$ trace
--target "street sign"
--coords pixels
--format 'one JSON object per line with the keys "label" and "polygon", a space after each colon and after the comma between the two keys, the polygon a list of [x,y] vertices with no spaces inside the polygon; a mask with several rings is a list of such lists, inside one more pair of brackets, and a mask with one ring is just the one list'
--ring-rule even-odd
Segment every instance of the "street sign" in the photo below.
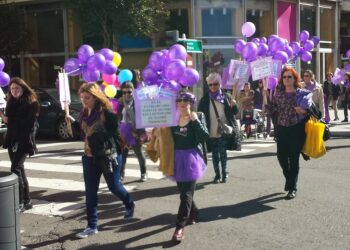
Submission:
{"label": "street sign", "polygon": [[178,43],[184,45],[188,53],[202,53],[202,41],[193,39],[178,39]]}

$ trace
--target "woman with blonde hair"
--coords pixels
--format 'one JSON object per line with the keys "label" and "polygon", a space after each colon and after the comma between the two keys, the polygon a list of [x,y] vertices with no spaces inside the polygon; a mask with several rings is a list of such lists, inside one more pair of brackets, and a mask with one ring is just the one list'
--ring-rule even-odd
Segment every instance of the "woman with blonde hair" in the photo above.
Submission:
{"label": "woman with blonde hair", "polygon": [[112,105],[100,89],[96,83],[89,84],[85,83],[79,88],[79,93],[83,108],[80,114],[80,120],[82,136],[84,143],[84,154],[82,158],[83,170],[84,177],[87,215],[88,227],[82,232],[77,234],[77,238],[85,238],[91,235],[98,233],[97,226],[97,194],[102,173],[110,191],[116,196],[121,199],[126,209],[125,220],[133,217],[135,205],[128,192],[120,181],[120,166],[117,165],[116,157],[120,152],[119,144],[117,139],[118,135],[117,117],[112,110]]}
{"label": "woman with blonde hair", "polygon": [[7,124],[7,133],[3,147],[8,150],[9,155],[11,162],[11,172],[15,173],[18,177],[19,185],[19,199],[21,212],[32,208],[32,204],[29,191],[29,184],[25,172],[24,163],[28,155],[32,155],[36,152],[35,138],[35,134],[38,127],[37,118],[39,114],[39,106],[36,94],[27,84],[24,80],[18,77],[15,77],[11,79],[9,86],[9,92],[7,98],[7,105],[5,111],[6,115],[0,112],[1,119]]}

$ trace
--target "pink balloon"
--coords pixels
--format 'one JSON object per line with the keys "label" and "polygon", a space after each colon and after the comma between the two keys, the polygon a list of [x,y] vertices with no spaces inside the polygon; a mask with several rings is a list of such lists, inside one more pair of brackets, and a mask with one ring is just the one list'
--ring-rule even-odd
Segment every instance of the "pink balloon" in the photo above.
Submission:
{"label": "pink balloon", "polygon": [[243,24],[241,29],[242,33],[243,36],[247,37],[247,38],[252,36],[255,32],[256,31],[256,27],[255,27],[254,23],[251,22],[247,22]]}
{"label": "pink balloon", "polygon": [[114,86],[118,88],[120,85],[117,75],[116,76],[115,81],[113,83]]}
{"label": "pink balloon", "polygon": [[114,83],[116,78],[117,78],[116,74],[109,75],[107,74],[102,74],[102,77],[103,81],[104,81],[109,84],[113,84]]}

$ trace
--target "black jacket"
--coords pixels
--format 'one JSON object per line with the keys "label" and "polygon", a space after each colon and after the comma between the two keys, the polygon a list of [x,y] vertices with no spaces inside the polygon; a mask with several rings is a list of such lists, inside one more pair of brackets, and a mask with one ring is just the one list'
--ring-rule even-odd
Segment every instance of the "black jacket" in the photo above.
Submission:
{"label": "black jacket", "polygon": [[[224,92],[225,97],[224,102],[224,110],[226,118],[228,125],[234,128],[234,133],[235,131],[236,136],[227,139],[227,150],[241,150],[241,138],[239,129],[235,116],[238,112],[238,110],[237,105],[231,107],[230,102],[231,98],[229,94],[225,93]],[[208,92],[207,94],[203,96],[199,103],[198,107],[198,111],[203,112],[205,116],[206,120],[206,124],[209,132],[210,130],[210,116],[209,112],[210,108],[210,98]],[[207,143],[208,152],[211,152],[210,143]]]}
{"label": "black jacket", "polygon": [[6,110],[6,116],[8,117],[7,132],[5,140],[3,147],[6,148],[11,147],[14,143],[18,143],[18,149],[28,154],[33,155],[36,149],[35,140],[35,135],[37,128],[37,118],[39,111],[39,106],[38,102],[29,103],[22,99],[17,100],[13,99],[7,103]]}

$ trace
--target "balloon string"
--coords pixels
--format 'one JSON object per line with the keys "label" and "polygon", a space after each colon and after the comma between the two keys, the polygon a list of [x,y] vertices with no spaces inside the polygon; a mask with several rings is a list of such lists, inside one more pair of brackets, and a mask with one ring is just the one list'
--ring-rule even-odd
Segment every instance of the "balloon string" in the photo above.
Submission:
{"label": "balloon string", "polygon": [[69,76],[69,74],[77,72],[81,70],[79,67],[78,69],[68,72],[64,72],[67,73]]}

